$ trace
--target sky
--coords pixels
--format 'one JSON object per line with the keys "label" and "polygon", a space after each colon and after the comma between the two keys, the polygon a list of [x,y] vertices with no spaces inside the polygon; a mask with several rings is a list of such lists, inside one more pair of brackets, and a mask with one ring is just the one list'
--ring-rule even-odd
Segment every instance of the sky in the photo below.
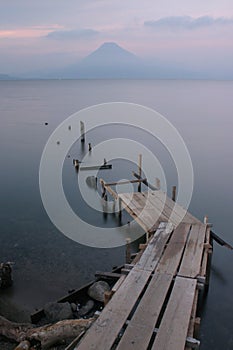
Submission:
{"label": "sky", "polygon": [[13,74],[19,74],[31,71],[61,67],[77,62],[97,48],[105,42],[114,42],[144,59],[157,62],[172,62],[176,64],[195,69],[225,71],[233,71],[233,0],[227,0],[96,0],[0,0],[0,73]]}

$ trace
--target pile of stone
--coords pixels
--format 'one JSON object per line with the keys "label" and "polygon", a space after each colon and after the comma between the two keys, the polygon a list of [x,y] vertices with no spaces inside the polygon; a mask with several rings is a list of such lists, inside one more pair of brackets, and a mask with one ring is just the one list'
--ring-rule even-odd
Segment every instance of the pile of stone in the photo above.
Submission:
{"label": "pile of stone", "polygon": [[65,319],[84,318],[92,317],[97,308],[102,309],[102,303],[104,303],[104,296],[105,292],[110,290],[108,283],[104,281],[98,281],[89,287],[87,294],[90,298],[84,303],[71,303],[67,302],[63,303],[52,302],[48,303],[44,306],[44,311],[46,318],[49,323],[54,323]]}

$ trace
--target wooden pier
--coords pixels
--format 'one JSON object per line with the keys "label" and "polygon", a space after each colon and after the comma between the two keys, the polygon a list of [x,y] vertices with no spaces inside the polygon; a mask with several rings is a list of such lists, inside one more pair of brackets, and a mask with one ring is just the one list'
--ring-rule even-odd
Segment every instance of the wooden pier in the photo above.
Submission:
{"label": "wooden pier", "polygon": [[131,264],[126,264],[121,276],[114,287],[106,297],[106,305],[97,319],[87,332],[75,349],[80,350],[88,350],[92,349],[107,350],[114,349],[121,350],[142,349],[165,350],[199,349],[200,342],[197,338],[197,332],[200,320],[197,316],[197,305],[199,297],[199,290],[208,290],[211,257],[212,253],[212,242],[209,224],[201,222],[168,197],[161,191],[154,191],[118,194],[112,189],[113,183],[107,184],[101,180],[103,186],[140,225],[147,232],[148,240]]}

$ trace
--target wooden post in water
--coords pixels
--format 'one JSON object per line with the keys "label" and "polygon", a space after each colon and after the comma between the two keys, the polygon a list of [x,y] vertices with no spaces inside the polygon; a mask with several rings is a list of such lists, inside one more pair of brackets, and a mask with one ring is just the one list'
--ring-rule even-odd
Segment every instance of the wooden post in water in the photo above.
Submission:
{"label": "wooden post in water", "polygon": [[157,190],[160,190],[161,188],[160,179],[156,177],[156,186]]}
{"label": "wooden post in water", "polygon": [[121,198],[118,198],[118,202],[119,216],[120,221],[122,217],[122,202]]}
{"label": "wooden post in water", "polygon": [[80,121],[80,128],[81,138],[81,142],[84,143],[85,141],[85,126],[83,121]]}
{"label": "wooden post in water", "polygon": [[[139,154],[138,165],[138,174],[141,179],[142,173],[142,154]],[[138,192],[141,192],[141,183],[139,183],[138,186]]]}
{"label": "wooden post in water", "polygon": [[213,239],[210,233],[210,230],[211,224],[208,224],[208,217],[209,216],[205,215],[204,220],[204,224],[207,225],[208,238],[208,242],[207,243],[209,244],[208,253],[206,269],[206,278],[205,287],[204,291],[206,295],[207,294],[209,289],[210,278],[211,266],[212,257],[213,249]]}
{"label": "wooden post in water", "polygon": [[106,189],[104,185],[104,182],[101,182],[102,190],[102,197],[103,199],[106,193]]}
{"label": "wooden post in water", "polygon": [[176,186],[173,186],[172,189],[172,199],[175,203],[176,199]]}
{"label": "wooden post in water", "polygon": [[131,248],[130,246],[131,240],[130,238],[126,238],[126,250],[125,255],[126,253],[125,258],[125,260],[126,264],[130,264],[131,262]]}

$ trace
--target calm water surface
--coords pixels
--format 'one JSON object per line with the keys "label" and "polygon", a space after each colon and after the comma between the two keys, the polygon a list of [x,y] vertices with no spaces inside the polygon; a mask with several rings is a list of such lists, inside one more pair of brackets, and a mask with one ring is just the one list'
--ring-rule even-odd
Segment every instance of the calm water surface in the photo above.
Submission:
{"label": "calm water surface", "polygon": [[[232,147],[233,115],[233,82],[211,81],[108,81],[20,81],[0,82],[0,116],[1,120],[0,139],[0,161],[1,167],[0,178],[1,182],[0,195],[1,208],[0,215],[1,224],[0,235],[0,261],[14,261],[14,287],[5,294],[1,295],[0,312],[9,316],[9,306],[14,312],[14,319],[27,318],[28,314],[48,301],[57,299],[71,289],[75,288],[92,279],[96,270],[107,270],[124,262],[124,248],[100,249],[83,246],[68,239],[56,229],[47,216],[40,197],[38,175],[40,159],[45,143],[55,128],[70,115],[85,107],[105,102],[120,101],[141,104],[156,110],[166,117],[179,131],[186,143],[192,159],[194,170],[194,191],[189,210],[201,220],[206,213],[214,226],[214,230],[226,240],[233,245],[232,225],[233,191],[232,181],[233,173],[233,151]],[[201,349],[233,349],[233,305],[232,301],[233,281],[233,253],[215,244],[212,265],[210,290],[204,307],[201,330]],[[70,151],[72,157],[65,160],[63,172],[64,187],[68,199],[75,211],[79,210],[98,226],[119,226],[116,218],[103,216],[92,211],[90,216],[89,209],[80,204],[79,195],[76,185],[77,175],[71,165],[71,158],[78,155],[80,150],[77,144]],[[164,168],[169,190],[177,180],[176,172],[168,155],[158,142],[155,152]],[[107,179],[130,177],[131,171],[135,165],[118,160],[115,164],[116,172],[107,171],[100,175]],[[95,131],[91,136],[94,142],[106,137],[111,138],[111,129]],[[123,130],[119,127],[118,133],[126,137],[133,134],[132,130]],[[128,218],[125,214],[122,221],[127,222]],[[139,132],[135,139],[142,137]]]}

